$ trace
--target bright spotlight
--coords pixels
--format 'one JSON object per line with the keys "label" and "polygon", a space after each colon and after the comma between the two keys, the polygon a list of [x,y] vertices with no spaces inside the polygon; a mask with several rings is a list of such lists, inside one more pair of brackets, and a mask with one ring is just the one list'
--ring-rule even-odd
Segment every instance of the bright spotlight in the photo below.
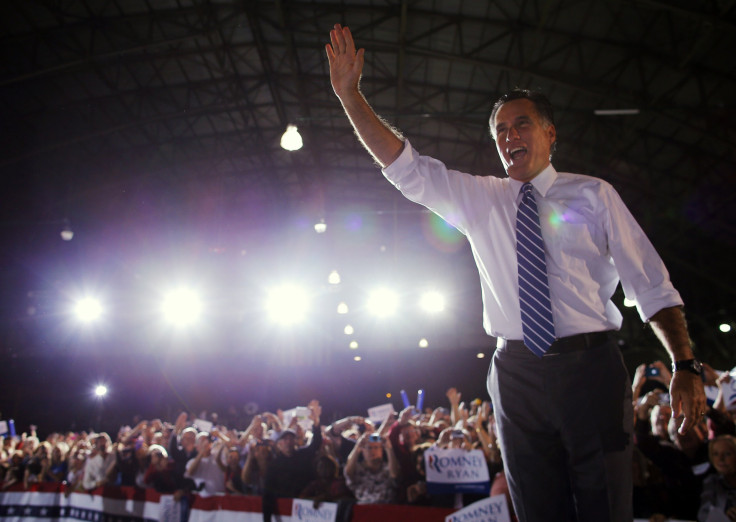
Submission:
{"label": "bright spotlight", "polygon": [[421,348],[427,348],[428,346],[428,340],[425,338],[423,338],[419,340],[418,345]]}
{"label": "bright spotlight", "polygon": [[354,333],[354,329],[352,325],[349,324],[344,327],[344,334],[347,335],[351,335]]}
{"label": "bright spotlight", "polygon": [[476,357],[479,359],[481,359],[485,358],[485,354],[482,352],[478,352],[480,353],[477,353]]}
{"label": "bright spotlight", "polygon": [[429,313],[438,313],[444,311],[445,307],[445,300],[443,295],[438,292],[434,291],[430,291],[423,294],[420,299],[420,305],[423,310]]}
{"label": "bright spotlight", "polygon": [[347,314],[349,310],[348,305],[344,302],[340,302],[338,305],[337,309],[337,313],[342,315],[343,314]]}
{"label": "bright spotlight", "polygon": [[328,280],[329,284],[335,285],[340,284],[341,280],[341,278],[337,270],[332,270],[328,276]]}
{"label": "bright spotlight", "polygon": [[375,291],[370,295],[367,303],[367,307],[370,312],[380,317],[385,317],[394,314],[398,306],[399,299],[397,294],[390,290],[384,288]]}
{"label": "bright spotlight", "polygon": [[719,325],[719,330],[723,333],[727,333],[731,331],[731,325],[727,323],[723,323]]}
{"label": "bright spotlight", "polygon": [[182,288],[172,291],[165,297],[162,308],[163,313],[166,319],[171,323],[182,326],[196,322],[201,315],[203,307],[200,298],[196,293],[189,289]]}
{"label": "bright spotlight", "polygon": [[625,297],[623,303],[625,307],[634,307],[636,306],[636,302],[637,301],[626,298]]}
{"label": "bright spotlight", "polygon": [[108,391],[107,387],[102,384],[100,384],[95,387],[94,392],[95,396],[99,398],[105,397],[107,395]]}
{"label": "bright spotlight", "polygon": [[354,359],[354,361],[359,362],[363,359],[362,358],[361,356],[356,356],[352,359]]}
{"label": "bright spotlight", "polygon": [[349,343],[349,347],[352,351],[353,350],[357,349],[359,345],[358,345],[357,341],[354,341],[354,340]]}
{"label": "bright spotlight", "polygon": [[286,325],[298,323],[302,321],[306,315],[309,305],[309,301],[306,292],[301,288],[287,284],[272,290],[267,297],[266,307],[273,321]]}
{"label": "bright spotlight", "polygon": [[96,299],[87,297],[80,300],[76,303],[74,310],[77,317],[80,321],[87,323],[99,319],[103,312],[102,304]]}

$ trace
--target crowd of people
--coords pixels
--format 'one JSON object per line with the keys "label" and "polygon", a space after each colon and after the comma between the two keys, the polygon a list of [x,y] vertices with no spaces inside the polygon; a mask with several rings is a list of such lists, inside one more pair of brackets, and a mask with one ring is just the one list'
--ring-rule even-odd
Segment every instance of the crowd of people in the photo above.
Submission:
{"label": "crowd of people", "polygon": [[[458,389],[447,390],[447,404],[420,412],[411,406],[389,416],[377,426],[364,416],[349,416],[324,426],[320,403],[314,399],[307,406],[308,415],[286,417],[282,411],[254,414],[244,430],[198,421],[184,412],[172,423],[154,419],[121,428],[112,438],[106,433],[52,433],[40,441],[34,430],[16,437],[6,436],[0,455],[2,490],[12,486],[32,489],[39,482],[65,483],[67,492],[86,491],[107,485],[152,488],[161,493],[172,494],[186,507],[190,495],[261,495],[266,519],[273,513],[278,497],[305,498],[318,502],[337,502],[345,514],[353,503],[398,503],[429,506],[460,507],[479,499],[470,495],[428,495],[423,454],[431,446],[483,450],[492,482],[490,495],[507,493],[491,403],[477,399],[464,402]],[[635,419],[634,486],[634,516],[660,521],[669,518],[705,521],[713,509],[736,521],[736,417],[729,409],[731,373],[717,372],[705,364],[705,384],[718,392],[706,415],[695,428],[681,435],[669,404],[668,387],[671,377],[668,367],[660,361],[636,368],[633,381]]]}

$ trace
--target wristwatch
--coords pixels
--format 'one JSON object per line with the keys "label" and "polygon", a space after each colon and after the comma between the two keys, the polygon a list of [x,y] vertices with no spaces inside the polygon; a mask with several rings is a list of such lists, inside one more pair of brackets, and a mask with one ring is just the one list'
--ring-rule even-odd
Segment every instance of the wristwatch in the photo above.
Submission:
{"label": "wristwatch", "polygon": [[674,362],[672,367],[673,373],[678,371],[685,370],[689,371],[694,374],[699,376],[703,373],[702,364],[696,359],[688,359],[684,360]]}

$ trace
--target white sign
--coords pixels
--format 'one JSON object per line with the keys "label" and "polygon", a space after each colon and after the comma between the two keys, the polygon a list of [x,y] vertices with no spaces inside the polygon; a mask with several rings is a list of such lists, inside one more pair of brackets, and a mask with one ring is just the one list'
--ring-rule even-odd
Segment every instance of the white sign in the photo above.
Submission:
{"label": "white sign", "polygon": [[425,452],[425,468],[428,494],[445,493],[468,493],[487,494],[490,490],[490,478],[485,456],[481,450],[447,449],[432,447]]}
{"label": "white sign", "polygon": [[283,425],[285,429],[289,427],[293,418],[296,417],[298,425],[305,431],[311,430],[313,423],[313,421],[310,416],[310,410],[306,407],[297,407],[283,412]]}
{"label": "white sign", "polygon": [[337,503],[323,502],[319,504],[319,508],[314,508],[314,500],[293,499],[291,517],[291,521],[319,522],[335,522],[337,513]]}
{"label": "white sign", "polygon": [[159,522],[180,522],[181,518],[181,502],[174,499],[174,495],[161,495],[159,503],[160,509]]}
{"label": "white sign", "polygon": [[1,421],[0,422],[0,435],[2,435],[8,432],[8,428],[7,421],[3,420]]}
{"label": "white sign", "polygon": [[376,425],[383,423],[390,415],[396,411],[391,403],[376,406],[368,409],[368,418]]}
{"label": "white sign", "polygon": [[211,433],[213,427],[213,423],[209,421],[202,419],[196,419],[193,421],[193,425],[198,431]]}
{"label": "white sign", "polygon": [[503,494],[484,499],[476,502],[446,517],[444,522],[510,522],[510,516],[506,498]]}

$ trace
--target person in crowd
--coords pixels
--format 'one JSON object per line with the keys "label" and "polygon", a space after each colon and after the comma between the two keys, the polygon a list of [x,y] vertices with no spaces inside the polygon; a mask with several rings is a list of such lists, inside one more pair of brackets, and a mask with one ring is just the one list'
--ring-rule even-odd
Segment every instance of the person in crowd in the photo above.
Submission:
{"label": "person in crowd", "polygon": [[277,497],[296,497],[313,478],[313,467],[312,463],[322,446],[322,430],[320,426],[321,407],[318,401],[312,399],[308,406],[312,423],[312,437],[309,445],[299,448],[296,443],[297,435],[293,430],[285,429],[280,432],[277,439],[275,456],[269,463],[265,473],[263,503],[264,521],[269,522],[274,511]]}
{"label": "person in crowd", "polygon": [[314,507],[318,509],[320,502],[336,502],[354,498],[350,490],[347,486],[345,479],[340,472],[340,465],[336,458],[331,455],[323,454],[317,457],[315,468],[315,477],[301,492],[298,496],[301,498],[314,500]]}
{"label": "person in crowd", "polygon": [[115,462],[115,454],[110,451],[112,445],[108,433],[99,433],[92,437],[91,441],[93,445],[89,455],[86,460],[82,482],[83,489],[88,491],[106,484],[109,482],[108,471]]}
{"label": "person in crowd", "polygon": [[415,414],[413,406],[409,406],[400,412],[398,419],[392,424],[389,430],[388,438],[390,445],[391,451],[395,457],[400,469],[397,479],[399,481],[398,488],[398,499],[402,502],[406,500],[406,496],[407,488],[413,484],[421,480],[421,476],[417,473],[413,451],[415,446],[419,440],[420,432],[412,418]]}
{"label": "person in crowd", "polygon": [[196,440],[197,436],[197,431],[192,427],[187,427],[187,422],[188,414],[183,412],[177,417],[168,445],[168,450],[169,458],[173,460],[174,464],[174,473],[187,491],[193,491],[196,487],[194,483],[190,478],[185,478],[186,464],[197,456]]}
{"label": "person in crowd", "polygon": [[176,475],[174,462],[169,460],[167,450],[162,446],[154,444],[148,448],[150,463],[144,475],[144,482],[146,486],[155,489],[157,492],[165,494],[175,494],[176,501],[180,499],[183,493],[181,486],[181,482]]}
{"label": "person in crowd", "polygon": [[67,454],[68,450],[68,446],[63,441],[57,441],[52,446],[49,464],[44,477],[44,481],[60,483],[65,480],[68,470]]}
{"label": "person in crowd", "polygon": [[340,466],[344,466],[348,457],[355,445],[355,441],[345,436],[344,433],[355,427],[362,427],[364,432],[373,430],[372,424],[363,417],[357,416],[349,416],[336,421],[329,425],[326,430],[326,435],[331,444],[336,457],[338,459]]}
{"label": "person in crowd", "polygon": [[265,481],[266,471],[270,462],[275,457],[275,452],[274,443],[270,440],[265,440],[255,439],[250,441],[246,461],[243,467],[241,476],[245,494],[263,495],[265,490]]}
{"label": "person in crowd", "polygon": [[[344,471],[348,488],[353,492],[358,504],[375,504],[395,502],[397,496],[398,480],[401,470],[395,454],[391,449],[391,443],[388,438],[383,438],[378,434],[371,434],[363,433],[348,458]],[[388,458],[384,461],[384,453]],[[384,446],[388,451],[384,452]]]}
{"label": "person in crowd", "polygon": [[[709,458],[716,472],[706,478],[703,485],[697,519],[700,522],[707,522],[713,520],[726,520],[736,521],[736,437],[729,435],[721,435],[710,441],[709,446]],[[720,514],[720,519],[716,514]]]}
{"label": "person in crowd", "polygon": [[[211,496],[225,493],[225,477],[217,460],[217,455],[212,453],[214,438],[207,432],[201,432],[197,434],[196,442],[197,452],[196,456],[187,463],[184,477],[193,480],[197,486],[197,490],[201,496]],[[221,440],[218,444],[222,444]]]}
{"label": "person in crowd", "polygon": [[31,458],[27,461],[24,472],[23,484],[25,489],[28,489],[29,485],[34,483],[43,482],[44,478],[49,466],[49,449],[50,445],[46,442],[41,442],[35,449]]}
{"label": "person in crowd", "polygon": [[17,483],[22,483],[25,472],[25,467],[23,463],[24,454],[20,448],[12,451],[4,473],[2,489],[7,489]]}
{"label": "person in crowd", "polygon": [[[699,482],[693,471],[691,463],[687,455],[678,448],[671,436],[670,422],[677,422],[672,416],[672,409],[668,401],[658,389],[648,393],[638,401],[636,408],[635,439],[637,448],[650,463],[651,472],[663,477],[665,489],[667,493],[666,508],[664,515],[675,518],[694,520],[697,511],[699,491]],[[634,476],[632,469],[632,482]]]}
{"label": "person in crowd", "polygon": [[609,332],[621,328],[622,318],[611,299],[620,280],[628,297],[635,298],[641,318],[649,323],[670,355],[676,369],[670,387],[675,416],[685,415],[681,430],[685,433],[705,411],[705,395],[681,308],[683,303],[657,253],[614,189],[601,179],[556,171],[550,161],[558,141],[551,102],[542,94],[517,89],[499,98],[490,114],[490,131],[508,178],[470,175],[449,169],[436,159],[420,155],[409,142],[377,115],[359,89],[365,50],[356,48],[350,30],[336,23],[326,46],[332,87],[361,142],[382,168],[384,176],[409,199],[431,209],[468,236],[482,281],[485,331],[498,340],[487,382],[494,406],[509,487],[517,515],[524,521],[579,518],[604,521],[631,519],[632,473],[632,414],[630,381],[618,346]]}
{"label": "person in crowd", "polygon": [[[242,469],[240,465],[240,453],[237,441],[230,439],[228,443],[221,444],[216,461],[224,475],[225,481],[225,492],[228,494],[234,494],[238,495],[243,494],[244,486],[242,479]],[[223,455],[227,449],[227,456],[223,465]]]}

